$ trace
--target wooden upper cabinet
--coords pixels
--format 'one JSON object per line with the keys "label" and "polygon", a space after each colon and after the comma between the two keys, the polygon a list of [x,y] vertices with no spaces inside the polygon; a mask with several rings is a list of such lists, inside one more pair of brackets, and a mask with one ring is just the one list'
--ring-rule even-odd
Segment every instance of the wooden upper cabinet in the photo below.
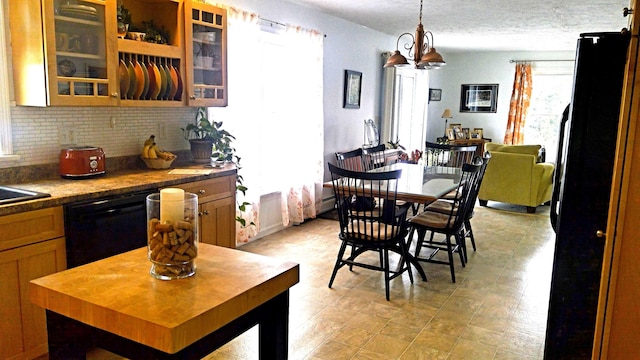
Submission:
{"label": "wooden upper cabinet", "polygon": [[[131,18],[128,34],[117,40],[119,73],[120,99],[120,104],[124,106],[185,106],[184,75],[184,15],[183,2],[168,0],[121,0],[123,6],[129,11]],[[152,38],[153,34],[146,32],[149,23],[162,33],[156,39]],[[135,39],[135,33],[144,33],[147,39]]]}
{"label": "wooden upper cabinet", "polygon": [[226,51],[227,33],[227,13],[226,9],[190,0],[185,0],[185,38],[189,39],[185,44],[185,59],[187,71],[187,103],[192,106],[226,106],[228,102],[227,87],[227,73],[226,69],[227,55]]}
{"label": "wooden upper cabinet", "polygon": [[9,7],[15,95],[17,105],[43,106],[227,106],[226,63],[226,10],[202,3],[193,3],[189,0],[119,0],[132,15],[128,33],[143,32],[149,22],[167,35],[160,43],[135,40],[118,33],[117,0],[9,0]]}
{"label": "wooden upper cabinet", "polygon": [[73,2],[58,0],[9,0],[9,7],[12,51],[16,104],[21,105],[39,106],[74,105],[117,105],[117,75],[115,63],[117,56],[115,44],[116,13],[115,0],[100,1],[92,0]]}

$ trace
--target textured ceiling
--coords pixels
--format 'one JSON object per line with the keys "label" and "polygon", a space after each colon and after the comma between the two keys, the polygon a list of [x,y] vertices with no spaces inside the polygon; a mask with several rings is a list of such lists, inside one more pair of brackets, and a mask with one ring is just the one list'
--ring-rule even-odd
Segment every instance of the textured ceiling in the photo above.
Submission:
{"label": "textured ceiling", "polygon": [[[436,49],[447,51],[478,50],[513,51],[538,51],[575,50],[576,40],[580,33],[607,31],[618,31],[627,26],[627,18],[622,16],[623,8],[629,6],[629,0],[431,0],[424,0],[422,22],[426,30],[432,31]],[[414,32],[418,21],[420,4],[419,0],[289,0],[291,1],[390,35],[398,36],[405,32]]]}

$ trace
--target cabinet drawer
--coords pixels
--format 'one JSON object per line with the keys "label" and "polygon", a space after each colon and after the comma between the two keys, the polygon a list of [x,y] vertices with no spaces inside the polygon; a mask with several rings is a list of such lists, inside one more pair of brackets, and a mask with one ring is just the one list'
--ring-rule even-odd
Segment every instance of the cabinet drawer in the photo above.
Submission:
{"label": "cabinet drawer", "polygon": [[45,240],[51,239],[64,236],[64,224],[62,207],[58,207],[48,208],[10,215],[0,217],[0,251],[30,244]]}
{"label": "cabinet drawer", "polygon": [[226,176],[207,180],[205,180],[177,185],[175,186],[191,193],[197,194],[199,203],[233,196],[235,192],[235,176]]}

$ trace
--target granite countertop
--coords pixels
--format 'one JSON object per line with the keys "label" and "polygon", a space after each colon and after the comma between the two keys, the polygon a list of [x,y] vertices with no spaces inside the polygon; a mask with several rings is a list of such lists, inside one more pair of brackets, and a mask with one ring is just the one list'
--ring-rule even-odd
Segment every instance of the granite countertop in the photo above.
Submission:
{"label": "granite countertop", "polygon": [[[61,178],[40,180],[31,182],[10,183],[2,185],[50,194],[51,197],[0,205],[0,216],[62,205],[74,202],[99,198],[174,185],[236,174],[237,170],[235,166],[231,164],[226,165],[222,168],[206,168],[202,165],[197,165],[186,163],[182,166],[176,166],[171,169],[162,170],[142,169],[126,169],[114,171],[109,171],[104,175],[92,178],[79,179],[69,179]],[[210,170],[210,174],[169,174],[174,169]]]}

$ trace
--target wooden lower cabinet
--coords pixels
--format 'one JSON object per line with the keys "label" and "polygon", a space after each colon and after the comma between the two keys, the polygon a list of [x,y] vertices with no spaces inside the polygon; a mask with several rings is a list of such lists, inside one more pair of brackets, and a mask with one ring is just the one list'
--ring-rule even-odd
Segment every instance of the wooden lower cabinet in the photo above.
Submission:
{"label": "wooden lower cabinet", "polygon": [[[52,208],[0,217],[0,258],[0,327],[0,359],[30,359],[48,353],[45,310],[31,303],[29,297],[29,281],[47,275],[66,269],[66,254],[63,224],[62,208]],[[24,241],[30,240],[29,244],[7,249],[6,244]],[[45,237],[56,235],[60,236],[51,240]],[[35,229],[29,225],[40,224]]]}
{"label": "wooden lower cabinet", "polygon": [[204,243],[217,245],[231,248],[235,248],[235,201],[231,198],[226,198],[219,200],[215,200],[203,203],[199,206],[200,214],[200,240]]}
{"label": "wooden lower cabinet", "polygon": [[235,235],[235,211],[236,201],[235,197],[236,187],[236,175],[230,175],[221,177],[173,186],[183,189],[187,192],[198,194],[199,210],[199,241],[210,244],[232,248],[236,248]]}

